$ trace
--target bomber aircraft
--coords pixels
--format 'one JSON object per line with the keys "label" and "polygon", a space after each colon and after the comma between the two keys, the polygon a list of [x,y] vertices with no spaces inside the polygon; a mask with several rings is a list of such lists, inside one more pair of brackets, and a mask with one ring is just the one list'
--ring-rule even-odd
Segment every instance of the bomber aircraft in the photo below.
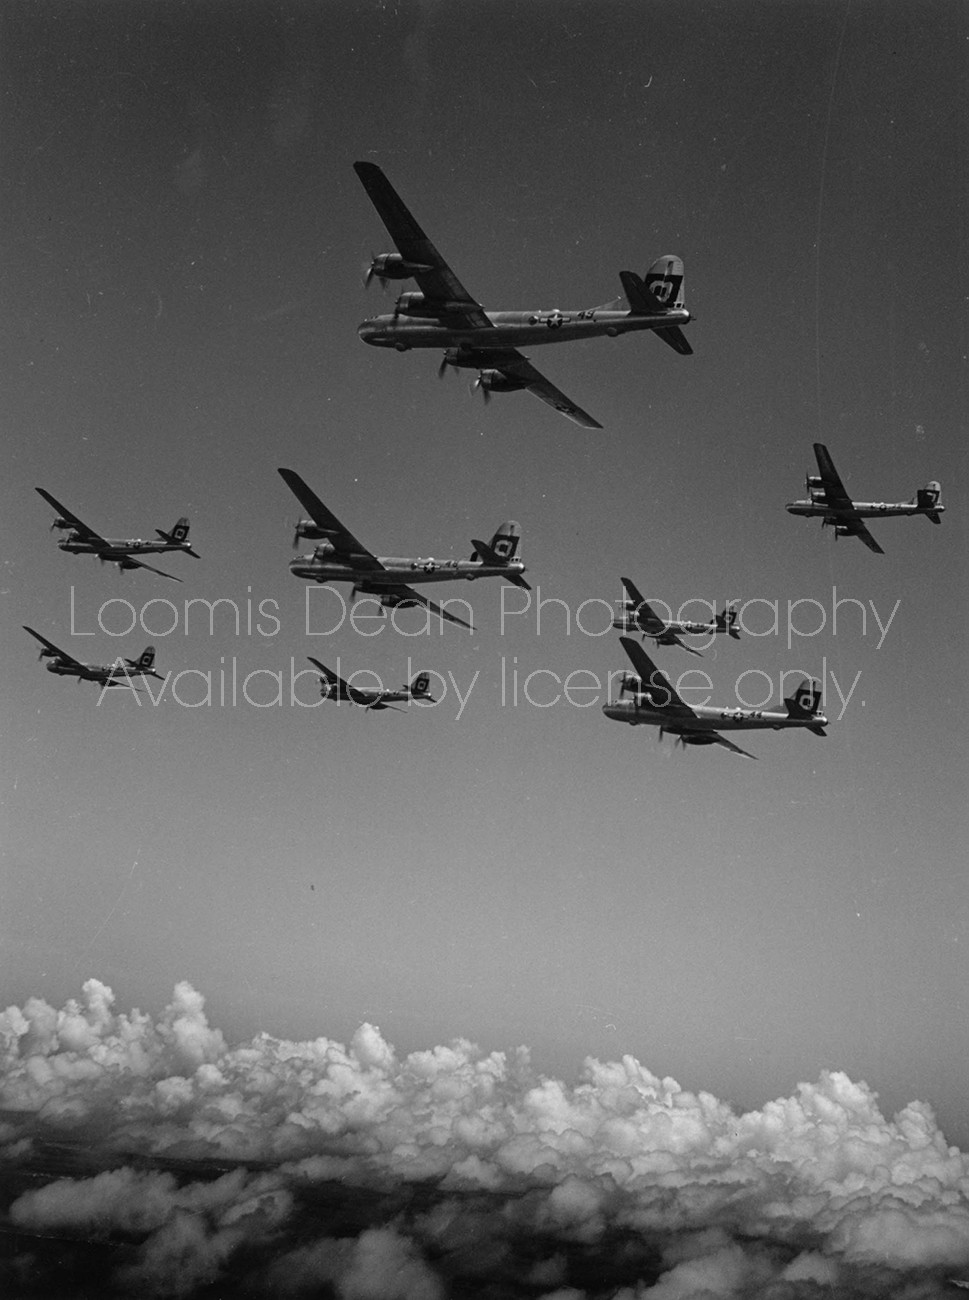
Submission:
{"label": "bomber aircraft", "polygon": [[352,595],[372,595],[383,608],[422,606],[442,618],[473,630],[473,626],[423,595],[410,585],[498,576],[526,590],[531,590],[522,575],[527,570],[518,555],[520,525],[512,520],[502,524],[489,543],[472,538],[473,551],[470,560],[437,560],[433,558],[375,557],[343,526],[295,471],[280,467],[278,472],[311,517],[296,523],[295,538],[319,541],[314,551],[290,561],[290,570],[296,577],[320,583],[347,581],[353,582]]}
{"label": "bomber aircraft", "polygon": [[431,703],[438,703],[429,693],[430,678],[428,673],[422,672],[416,675],[411,683],[404,685],[395,691],[375,688],[358,688],[347,683],[334,672],[312,656],[307,657],[320,673],[321,697],[340,703],[346,702],[362,707],[367,710],[379,710],[394,708],[396,704],[413,700],[425,700]]}
{"label": "bomber aircraft", "polygon": [[42,645],[38,658],[50,660],[46,666],[48,671],[58,675],[73,676],[79,681],[97,682],[104,689],[115,686],[126,686],[136,689],[130,680],[132,676],[149,676],[164,680],[153,668],[156,647],[149,645],[136,660],[120,658],[110,665],[96,665],[82,663],[65,652],[27,625],[22,626]]}
{"label": "bomber aircraft", "polygon": [[[635,675],[623,674],[619,698],[603,705],[605,717],[633,725],[650,725],[659,727],[659,740],[666,733],[674,735],[681,746],[718,744],[734,752],[750,758],[756,758],[718,733],[722,730],[779,729],[805,727],[817,735],[824,736],[828,719],[819,711],[821,693],[819,687],[805,679],[791,697],[784,699],[786,711],[750,710],[686,704],[674,689],[667,676],[658,669],[638,642],[624,635],[620,640],[635,669]],[[631,699],[621,698],[627,692],[633,695]]]}
{"label": "bomber aircraft", "polygon": [[683,298],[684,265],[679,256],[665,255],[653,262],[643,278],[631,271],[619,272],[624,294],[603,306],[566,311],[548,310],[487,312],[467,291],[413,217],[378,165],[360,160],[353,166],[399,252],[375,255],[368,270],[367,283],[375,278],[382,282],[414,278],[419,290],[401,293],[392,314],[373,317],[360,324],[358,334],[365,343],[405,351],[414,348],[444,347],[439,376],[449,367],[475,369],[480,373],[474,384],[487,399],[491,393],[526,389],[584,428],[603,427],[548,381],[517,348],[650,330],[681,355],[693,353],[681,327],[692,319]]}
{"label": "bomber aircraft", "polygon": [[682,635],[713,635],[724,633],[735,639],[740,639],[736,626],[738,617],[736,609],[729,605],[710,622],[704,623],[690,620],[666,619],[655,612],[630,579],[622,576],[621,581],[627,593],[627,598],[621,602],[612,626],[622,632],[637,632],[652,639],[657,645],[676,645],[695,655],[702,653],[678,639]]}
{"label": "bomber aircraft", "polygon": [[851,500],[824,444],[815,443],[814,448],[820,475],[806,475],[808,499],[788,503],[787,510],[794,515],[821,518],[822,527],[834,527],[835,537],[856,536],[873,552],[883,555],[884,551],[861,520],[868,518],[904,515],[924,515],[934,524],[940,524],[944,508],[941,504],[941,487],[939,481],[930,481],[911,501],[891,503],[855,502]]}
{"label": "bomber aircraft", "polygon": [[37,492],[58,512],[50,528],[68,530],[68,535],[58,541],[59,548],[67,553],[96,555],[101,562],[115,563],[120,570],[143,568],[176,581],[181,579],[134,558],[135,554],[160,553],[179,551],[200,559],[188,542],[189,522],[186,517],[179,518],[169,533],[156,528],[158,539],[106,539],[88,526],[44,489],[37,487]]}

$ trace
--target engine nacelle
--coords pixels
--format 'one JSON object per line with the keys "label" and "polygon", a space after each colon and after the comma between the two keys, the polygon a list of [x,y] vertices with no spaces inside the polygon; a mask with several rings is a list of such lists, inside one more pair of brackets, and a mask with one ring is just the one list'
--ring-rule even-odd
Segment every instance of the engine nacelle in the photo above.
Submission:
{"label": "engine nacelle", "polygon": [[307,519],[300,519],[295,526],[295,538],[309,540],[322,540],[328,536],[313,520]]}
{"label": "engine nacelle", "polygon": [[836,537],[848,536],[851,535],[851,530],[847,525],[840,523],[835,523],[834,526]]}
{"label": "engine nacelle", "polygon": [[485,369],[480,372],[477,384],[487,392],[505,392],[518,391],[527,387],[526,381],[517,378],[497,369]]}
{"label": "engine nacelle", "polygon": [[407,291],[398,296],[395,307],[395,314],[412,315],[420,316],[424,314],[425,295],[420,291]]}
{"label": "engine nacelle", "polygon": [[314,549],[313,558],[317,560],[323,560],[334,554],[335,550],[333,543],[328,540],[323,540]]}
{"label": "engine nacelle", "polygon": [[413,277],[417,274],[431,269],[428,265],[408,261],[400,253],[382,253],[373,258],[367,276],[368,281],[374,277],[384,281],[389,280],[400,280]]}
{"label": "engine nacelle", "polygon": [[636,675],[628,673],[624,673],[621,679],[620,686],[620,692],[623,693],[627,692],[639,695],[642,693],[642,680]]}
{"label": "engine nacelle", "polygon": [[419,605],[421,603],[411,598],[402,597],[392,593],[383,593],[378,598],[380,605],[385,608],[405,608]]}
{"label": "engine nacelle", "polygon": [[817,489],[823,488],[823,480],[820,476],[812,475],[807,475],[805,479],[806,490],[810,493]]}

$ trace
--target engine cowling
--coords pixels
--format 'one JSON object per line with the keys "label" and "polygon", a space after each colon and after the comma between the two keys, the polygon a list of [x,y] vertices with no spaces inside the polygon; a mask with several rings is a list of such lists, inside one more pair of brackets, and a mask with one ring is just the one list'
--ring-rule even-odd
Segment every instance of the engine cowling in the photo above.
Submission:
{"label": "engine cowling", "polygon": [[326,538],[326,534],[313,520],[307,519],[300,519],[295,526],[295,538],[309,540],[322,540]]}
{"label": "engine cowling", "polygon": [[487,392],[505,392],[518,391],[527,387],[526,381],[517,378],[497,369],[485,369],[480,372],[477,385]]}
{"label": "engine cowling", "polygon": [[399,295],[395,307],[395,313],[399,315],[420,315],[424,314],[425,295],[420,291],[407,291]]}
{"label": "engine cowling", "polygon": [[409,261],[400,254],[396,253],[382,253],[373,258],[367,276],[368,281],[375,277],[381,280],[400,280],[413,277],[417,274],[430,268],[426,265]]}

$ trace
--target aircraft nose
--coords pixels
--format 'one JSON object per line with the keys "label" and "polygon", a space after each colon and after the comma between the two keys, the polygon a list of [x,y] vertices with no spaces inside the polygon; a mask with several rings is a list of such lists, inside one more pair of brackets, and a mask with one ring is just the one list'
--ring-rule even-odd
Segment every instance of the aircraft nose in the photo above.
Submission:
{"label": "aircraft nose", "polygon": [[365,321],[358,326],[357,332],[360,339],[366,343],[372,343],[374,338],[375,331],[375,327],[371,321]]}

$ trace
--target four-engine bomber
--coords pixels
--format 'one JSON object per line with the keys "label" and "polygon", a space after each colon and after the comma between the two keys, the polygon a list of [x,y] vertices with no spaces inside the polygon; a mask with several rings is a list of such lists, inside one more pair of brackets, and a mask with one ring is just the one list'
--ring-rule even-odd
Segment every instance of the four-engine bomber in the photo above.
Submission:
{"label": "four-engine bomber", "polygon": [[[443,346],[440,375],[450,367],[478,370],[475,385],[485,395],[527,389],[583,427],[602,427],[541,375],[516,348],[650,330],[681,356],[693,353],[681,327],[692,319],[683,299],[683,260],[671,254],[656,259],[642,278],[630,271],[619,272],[624,295],[603,306],[573,310],[487,312],[473,299],[427,237],[379,167],[366,161],[353,166],[399,251],[373,256],[365,283],[415,279],[419,288],[400,293],[393,312],[361,323],[358,334],[368,344],[401,350]],[[383,608],[422,607],[441,618],[474,631],[471,623],[417,591],[414,585],[497,577],[530,591],[520,553],[521,529],[514,520],[503,523],[488,542],[473,538],[470,559],[376,556],[359,542],[294,471],[280,467],[279,473],[310,517],[297,520],[293,542],[315,541],[313,550],[290,561],[292,575],[314,583],[350,582],[353,594],[371,597]],[[637,641],[624,634],[619,639],[636,672],[622,674],[619,696],[603,705],[605,717],[632,725],[652,725],[684,746],[716,744],[754,758],[719,733],[726,730],[803,728],[825,736],[820,689],[807,679],[784,702],[784,711],[687,705]],[[819,474],[806,476],[807,499],[787,503],[790,514],[819,518],[839,536],[856,536],[875,553],[883,552],[862,521],[874,517],[923,515],[938,526],[943,512],[940,483],[931,481],[908,502],[855,502],[849,496],[824,443],[814,443]],[[58,548],[70,554],[91,554],[124,570],[140,568],[180,581],[134,556],[180,550],[199,559],[188,540],[189,520],[181,516],[169,532],[156,528],[157,539],[108,539],[96,532],[43,488],[36,489],[56,512],[51,528],[67,531]],[[628,578],[621,578],[626,594],[617,609],[612,628],[700,654],[681,640],[682,635],[739,638],[737,610],[729,603],[707,623],[659,614]],[[149,645],[137,659],[119,659],[108,666],[82,663],[24,624],[39,643],[48,672],[109,686],[133,686],[132,676],[161,677],[154,669],[155,649]],[[427,672],[396,690],[353,686],[313,657],[324,698],[377,711],[413,701],[431,701]]]}
{"label": "four-engine bomber", "polygon": [[523,575],[526,569],[518,554],[521,527],[514,520],[502,524],[489,543],[472,538],[473,551],[469,560],[376,556],[357,540],[294,471],[280,467],[279,473],[311,517],[297,523],[295,537],[319,541],[314,551],[290,561],[290,570],[296,577],[319,583],[352,582],[354,594],[371,595],[385,608],[421,605],[442,618],[472,629],[472,625],[415,590],[413,585],[498,576],[526,590],[531,590]]}
{"label": "four-engine bomber", "polygon": [[693,353],[681,327],[692,320],[683,297],[684,264],[677,255],[664,255],[653,262],[643,278],[631,271],[620,272],[623,295],[601,306],[568,310],[486,311],[468,292],[424,232],[380,168],[362,160],[353,166],[399,252],[378,254],[370,264],[366,282],[415,279],[419,289],[400,293],[393,312],[370,318],[359,325],[358,334],[366,344],[399,350],[443,347],[440,375],[449,367],[478,370],[475,385],[487,398],[491,393],[527,390],[584,428],[603,427],[545,378],[517,348],[651,330],[681,356]]}
{"label": "four-engine bomber", "polygon": [[941,484],[932,480],[908,502],[854,502],[849,496],[825,444],[815,443],[814,448],[820,474],[805,476],[808,499],[791,502],[786,507],[791,514],[807,517],[819,517],[823,527],[834,527],[835,537],[856,536],[874,553],[883,554],[883,550],[861,520],[868,518],[923,515],[938,526],[945,508],[941,503]]}
{"label": "four-engine bomber", "polygon": [[620,640],[635,669],[635,674],[624,674],[618,698],[602,706],[605,717],[632,725],[648,725],[658,727],[660,741],[666,733],[676,736],[676,743],[684,746],[717,744],[749,758],[756,758],[718,733],[724,730],[738,730],[806,728],[817,735],[824,736],[827,719],[820,711],[821,692],[817,685],[806,680],[784,701],[785,711],[724,708],[706,705],[690,706],[680,697],[666,675],[659,670],[638,642],[624,636]]}

